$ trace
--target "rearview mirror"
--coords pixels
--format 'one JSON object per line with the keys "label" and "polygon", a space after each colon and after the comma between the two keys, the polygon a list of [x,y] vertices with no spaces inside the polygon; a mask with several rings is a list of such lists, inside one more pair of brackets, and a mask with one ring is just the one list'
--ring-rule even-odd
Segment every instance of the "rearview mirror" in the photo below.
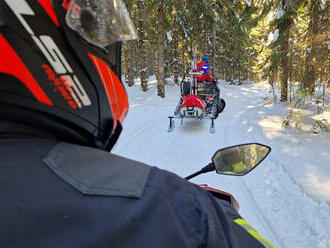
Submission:
{"label": "rearview mirror", "polygon": [[265,159],[270,152],[271,148],[267,146],[255,143],[251,144],[246,144],[235,146],[225,148],[217,151],[213,156],[212,161],[215,166],[217,173],[221,174],[232,175],[237,175],[239,176],[247,174],[251,171]]}

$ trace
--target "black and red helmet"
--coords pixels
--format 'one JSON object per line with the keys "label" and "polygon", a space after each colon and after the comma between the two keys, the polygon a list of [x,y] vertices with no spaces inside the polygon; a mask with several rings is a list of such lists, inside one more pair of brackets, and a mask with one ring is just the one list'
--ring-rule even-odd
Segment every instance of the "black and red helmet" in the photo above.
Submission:
{"label": "black and red helmet", "polygon": [[0,0],[0,119],[11,121],[35,127],[46,132],[50,132],[59,139],[100,148],[110,150],[118,138],[121,131],[123,122],[128,110],[128,98],[124,87],[120,80],[121,72],[121,42],[126,40],[135,39],[136,35],[134,27],[122,0]]}

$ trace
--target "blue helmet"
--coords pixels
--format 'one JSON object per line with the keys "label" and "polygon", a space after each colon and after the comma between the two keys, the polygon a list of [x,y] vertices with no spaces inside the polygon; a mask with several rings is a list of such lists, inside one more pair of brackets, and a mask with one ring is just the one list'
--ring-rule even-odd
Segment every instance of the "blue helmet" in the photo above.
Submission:
{"label": "blue helmet", "polygon": [[204,62],[208,63],[208,57],[207,56],[203,56],[202,59]]}

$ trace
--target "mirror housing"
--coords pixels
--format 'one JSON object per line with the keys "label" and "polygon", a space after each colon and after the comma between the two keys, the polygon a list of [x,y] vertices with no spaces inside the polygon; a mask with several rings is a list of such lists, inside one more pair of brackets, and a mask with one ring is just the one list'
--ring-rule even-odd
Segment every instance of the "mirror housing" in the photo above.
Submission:
{"label": "mirror housing", "polygon": [[236,146],[233,146],[218,150],[213,156],[212,161],[215,167],[218,174],[232,175],[241,176],[246,174],[250,172],[266,158],[272,149],[268,146],[256,143],[251,143],[249,144],[244,144]]}

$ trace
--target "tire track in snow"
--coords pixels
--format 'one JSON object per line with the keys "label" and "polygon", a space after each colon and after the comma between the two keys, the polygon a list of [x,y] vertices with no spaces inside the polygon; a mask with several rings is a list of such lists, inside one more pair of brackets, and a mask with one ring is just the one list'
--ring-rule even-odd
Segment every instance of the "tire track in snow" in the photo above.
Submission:
{"label": "tire track in snow", "polygon": [[[279,236],[270,222],[262,213],[261,208],[256,200],[253,196],[253,194],[249,188],[250,185],[248,185],[244,182],[244,178],[240,178],[243,180],[239,180],[237,185],[240,191],[239,195],[240,201],[244,203],[244,208],[248,210],[251,213],[248,215],[252,215],[256,218],[253,219],[258,223],[253,222],[252,225],[260,227],[256,229],[261,233],[277,247],[285,247]],[[245,129],[240,126],[240,123],[247,127],[251,126],[250,121],[250,115],[251,111],[248,110],[244,112],[240,110],[238,106],[231,111],[227,111],[232,115],[227,116],[226,120],[224,130],[234,130],[236,134],[232,135],[231,132],[224,132],[224,136],[225,140],[228,145],[232,144],[233,136],[236,138],[238,130]],[[251,102],[255,101],[255,97],[246,97],[245,99],[240,101],[244,107],[249,106]],[[250,140],[250,136],[242,135],[246,142],[255,142],[255,138],[251,139]],[[230,87],[224,87],[228,90],[227,95],[231,95],[235,96],[235,94]],[[227,105],[231,105],[230,100]],[[241,89],[237,88],[236,91]],[[230,143],[227,141],[230,140]],[[259,228],[262,227],[262,230]],[[259,105],[257,102],[257,106]]]}
{"label": "tire track in snow", "polygon": [[280,237],[271,223],[262,213],[262,208],[261,210],[260,206],[254,197],[252,192],[250,191],[248,186],[244,181],[240,181],[239,184],[240,184],[240,188],[243,192],[243,195],[247,195],[246,199],[248,199],[247,202],[250,205],[249,210],[252,210],[255,216],[258,221],[259,225],[261,225],[266,234],[265,233],[264,237],[271,241],[274,245],[276,247],[281,248],[285,248],[285,247]]}
{"label": "tire track in snow", "polygon": [[[275,215],[283,209],[289,214],[286,218],[286,222],[282,223],[277,223],[281,226],[278,228],[282,231],[282,235],[291,236],[288,240],[288,247],[319,247],[321,248],[330,247],[330,237],[329,233],[330,225],[328,221],[330,218],[330,210],[327,204],[316,201],[308,195],[307,195],[302,186],[298,184],[293,180],[291,175],[286,170],[284,165],[272,155],[269,160],[271,163],[265,172],[264,170],[264,180],[269,186],[270,190],[269,194],[278,199],[274,203],[272,211],[267,210]],[[274,171],[277,170],[276,177]]]}
{"label": "tire track in snow", "polygon": [[[138,122],[134,122],[134,128],[128,127],[123,134],[123,138],[119,140],[114,149],[114,152],[126,150],[131,147],[133,148],[137,146],[137,143],[131,141],[136,141],[138,137],[139,137],[145,133],[150,131],[150,128],[154,126],[161,118],[162,120],[162,116],[156,116],[146,121],[141,121],[139,120]],[[129,157],[130,153],[131,152],[126,152],[125,155],[127,154]],[[130,138],[125,138],[128,137]]]}

